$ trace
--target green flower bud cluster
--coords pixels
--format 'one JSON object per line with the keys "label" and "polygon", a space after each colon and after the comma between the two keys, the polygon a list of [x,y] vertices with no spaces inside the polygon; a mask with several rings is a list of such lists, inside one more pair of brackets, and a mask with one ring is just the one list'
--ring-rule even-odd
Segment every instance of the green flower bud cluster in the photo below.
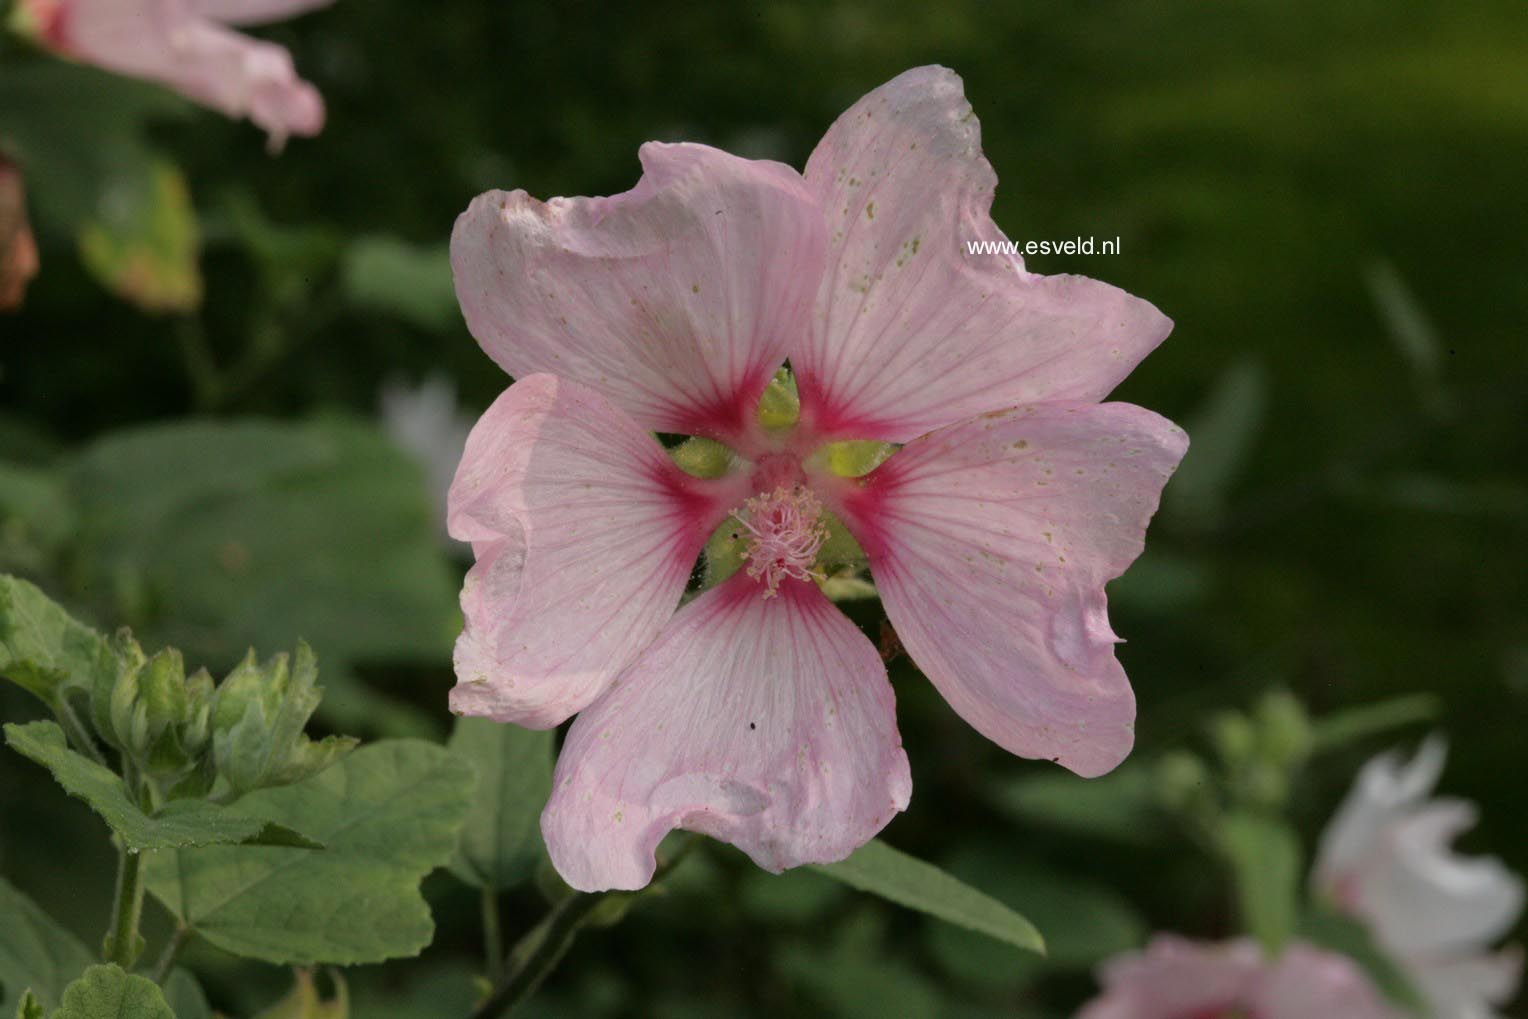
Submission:
{"label": "green flower bud cluster", "polygon": [[106,672],[96,678],[90,693],[90,713],[100,739],[122,753],[124,760],[170,799],[205,795],[211,788],[213,776],[208,755],[211,742],[211,717],[216,685],[204,668],[187,679],[180,651],[168,647],[149,658],[125,630],[112,643],[120,664],[114,676]]}
{"label": "green flower bud cluster", "polygon": [[304,728],[321,699],[315,656],[307,644],[300,641],[293,662],[284,652],[260,665],[252,650],[218,688],[212,715],[213,757],[218,777],[235,797],[259,788],[292,784],[314,775],[355,747],[358,741],[351,737],[329,736],[315,743],[304,734]]}
{"label": "green flower bud cluster", "polygon": [[283,652],[261,665],[252,652],[218,685],[204,668],[187,677],[180,651],[168,647],[149,658],[125,630],[112,641],[120,665],[115,673],[98,676],[90,692],[90,716],[101,740],[121,753],[125,768],[144,779],[152,801],[205,796],[233,799],[255,789],[293,783],[318,772],[357,745],[352,738],[331,736],[315,743],[302,732],[321,698],[315,658],[306,644],[299,644],[293,664]]}
{"label": "green flower bud cluster", "polygon": [[1211,717],[1208,736],[1214,752],[1208,759],[1188,750],[1171,751],[1157,762],[1155,783],[1160,804],[1204,832],[1214,830],[1225,811],[1251,811],[1262,814],[1279,814],[1287,804],[1295,778],[1316,750],[1315,729],[1303,705],[1287,691],[1273,691],[1264,695],[1250,712],[1226,710]]}
{"label": "green flower bud cluster", "polygon": [[1265,695],[1250,714],[1227,712],[1215,717],[1211,727],[1211,738],[1218,752],[1233,797],[1250,806],[1279,809],[1287,802],[1294,773],[1306,762],[1314,748],[1312,725],[1303,705],[1286,691],[1274,691]]}

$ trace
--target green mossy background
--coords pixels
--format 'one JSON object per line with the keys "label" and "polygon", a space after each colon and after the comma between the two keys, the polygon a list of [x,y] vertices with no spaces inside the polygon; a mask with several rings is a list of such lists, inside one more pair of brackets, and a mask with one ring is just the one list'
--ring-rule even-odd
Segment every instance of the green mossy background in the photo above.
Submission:
{"label": "green mossy background", "polygon": [[[329,104],[327,130],[271,159],[257,130],[112,82],[114,155],[91,159],[44,138],[14,82],[42,62],[12,44],[0,54],[0,138],[28,138],[44,165],[27,167],[44,268],[22,312],[0,320],[0,557],[99,624],[185,644],[190,661],[227,669],[252,641],[268,654],[304,635],[316,646],[345,731],[444,736],[457,562],[439,545],[420,474],[373,433],[382,384],[445,374],[474,414],[506,385],[453,312],[443,253],[453,219],[483,189],[522,187],[535,195],[616,193],[634,183],[642,140],[688,139],[801,165],[828,122],[863,93],[908,67],[938,61],[962,74],[1000,182],[994,216],[1014,240],[1119,236],[1123,254],[1029,259],[1032,270],[1095,275],[1151,300],[1177,321],[1174,334],[1117,393],[1184,423],[1195,443],[1134,570],[1110,589],[1113,620],[1141,706],[1138,759],[1201,742],[1208,714],[1284,686],[1319,713],[1409,692],[1435,693],[1452,750],[1444,790],[1480,803],[1483,821],[1462,843],[1528,871],[1528,816],[1520,808],[1528,702],[1528,200],[1528,8],[1516,0],[1291,2],[787,2],[731,4],[342,0],[332,8],[260,33],[286,45]],[[583,938],[528,1016],[1063,1016],[1090,993],[1089,965],[1158,928],[1215,937],[1233,929],[1232,893],[1171,826],[1121,825],[1112,838],[1080,835],[1012,808],[1011,787],[1049,767],[1008,758],[963,725],[902,658],[892,669],[917,792],[887,839],[965,876],[1030,915],[1058,948],[1048,966],[854,895],[811,873],[768,878],[724,848],[697,857],[624,925]],[[77,254],[83,207],[147,149],[180,167],[197,215],[204,304],[192,314],[146,313],[104,291]],[[89,816],[16,755],[0,755],[0,869],[95,945],[109,893],[109,852]],[[430,883],[439,936],[419,961],[350,973],[356,1016],[463,1015],[478,957],[475,899],[439,874]],[[256,449],[225,477],[144,443],[190,419],[231,422]],[[287,978],[202,948],[187,956],[223,1009],[249,1015],[281,994]],[[1323,760],[1296,792],[1295,819],[1309,842],[1367,754],[1425,731],[1420,726]],[[99,80],[79,70],[55,91],[65,130]],[[506,899],[510,933],[531,924],[540,900],[529,888]],[[310,619],[292,609],[315,585],[340,606]],[[120,470],[125,450],[158,457],[166,476]],[[32,717],[21,695],[1,692],[6,719]],[[880,612],[872,602],[851,611],[875,636]],[[271,594],[302,567],[302,590]]]}

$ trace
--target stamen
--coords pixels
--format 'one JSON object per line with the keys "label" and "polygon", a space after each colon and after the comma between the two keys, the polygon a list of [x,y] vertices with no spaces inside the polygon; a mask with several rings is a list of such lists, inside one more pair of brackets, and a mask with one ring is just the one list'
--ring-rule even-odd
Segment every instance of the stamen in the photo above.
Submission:
{"label": "stamen", "polygon": [[732,514],[751,536],[744,557],[748,562],[747,575],[765,584],[764,598],[775,597],[782,580],[788,577],[800,580],[822,579],[822,574],[813,569],[817,555],[828,534],[826,525],[821,521],[822,505],[813,492],[801,485],[790,489],[780,485],[771,492],[748,499],[740,510]]}

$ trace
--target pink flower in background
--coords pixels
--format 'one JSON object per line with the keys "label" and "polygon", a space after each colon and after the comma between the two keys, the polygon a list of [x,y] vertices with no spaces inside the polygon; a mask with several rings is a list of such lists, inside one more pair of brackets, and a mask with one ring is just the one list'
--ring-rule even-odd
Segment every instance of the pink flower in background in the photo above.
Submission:
{"label": "pink flower in background", "polygon": [[28,284],[39,268],[38,252],[26,212],[25,192],[20,169],[0,155],[0,312],[21,307]]}
{"label": "pink flower in background", "polygon": [[1454,838],[1474,824],[1476,812],[1472,803],[1431,797],[1446,759],[1444,743],[1432,738],[1406,763],[1394,752],[1371,759],[1322,836],[1314,873],[1316,887],[1340,908],[1365,922],[1378,942],[1399,963],[1431,1007],[1434,1019],[1488,1019],[1515,994],[1523,961],[1519,949],[1493,952],[1490,947],[1513,927],[1524,906],[1524,882],[1495,858],[1463,858],[1450,848]]}
{"label": "pink flower in background", "polygon": [[272,149],[279,149],[289,134],[314,135],[324,126],[324,106],[316,89],[297,76],[287,49],[231,30],[228,26],[260,23],[287,18],[329,4],[334,0],[18,0],[23,25],[44,45],[65,56],[118,73],[164,84],[194,101],[233,117],[248,117],[268,133]]}
{"label": "pink flower in background", "polygon": [[1083,1008],[1076,1019],[1399,1019],[1357,965],[1345,957],[1302,944],[1288,945],[1276,961],[1268,961],[1255,943],[1244,939],[1220,944],[1195,943],[1172,935],[1158,935],[1144,951],[1126,954],[1107,963],[1099,974],[1104,992]]}
{"label": "pink flower in background", "polygon": [[[834,519],[863,547],[887,612],[914,660],[963,718],[1009,751],[1097,776],[1123,760],[1133,743],[1134,696],[1114,653],[1103,587],[1137,556],[1162,487],[1187,448],[1181,430],[1135,405],[1100,402],[1168,332],[1171,323],[1149,304],[1089,278],[1032,275],[1015,256],[966,256],[965,241],[1003,239],[988,213],[996,178],[980,151],[979,126],[953,72],[913,69],[865,97],[832,125],[802,173],[693,144],[643,146],[641,181],[616,197],[534,200],[521,191],[482,194],[458,220],[451,244],[457,292],[472,334],[516,381],[475,426],[451,491],[449,526],[477,556],[461,597],[467,625],[457,645],[452,710],[543,729],[579,714],[564,744],[542,826],[554,864],[574,888],[638,888],[651,879],[658,841],[677,826],[734,843],[768,870],[840,859],[870,839],[909,801],[911,783],[885,667],[870,641],[817,588],[818,553]],[[747,545],[747,566],[676,610],[706,538],[726,522]],[[732,469],[713,479],[682,473],[651,432],[704,436],[731,448]],[[827,467],[826,444],[854,439],[906,444],[865,477],[841,477]],[[790,428],[765,428],[756,412],[762,392],[787,358],[800,390],[800,417]]]}

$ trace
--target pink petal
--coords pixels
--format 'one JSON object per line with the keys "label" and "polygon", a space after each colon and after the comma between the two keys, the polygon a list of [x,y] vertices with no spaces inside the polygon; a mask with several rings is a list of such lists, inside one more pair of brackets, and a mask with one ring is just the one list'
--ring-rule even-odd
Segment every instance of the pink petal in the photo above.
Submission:
{"label": "pink petal", "polygon": [[167,85],[191,99],[233,117],[246,116],[268,132],[273,147],[279,148],[289,134],[314,135],[323,127],[324,107],[316,89],[298,77],[286,49],[231,31],[205,17],[186,0],[159,0],[135,5],[118,0],[70,0],[63,9],[56,43],[67,54],[118,73],[147,79]]}
{"label": "pink petal", "polygon": [[1302,944],[1294,944],[1285,948],[1276,963],[1272,964],[1257,993],[1248,1004],[1250,1013],[1264,1019],[1399,1019],[1399,1014],[1391,1009],[1366,975],[1353,961],[1343,956]]}
{"label": "pink petal", "polygon": [[1169,331],[1172,323],[1152,306],[1107,284],[1080,277],[1030,275],[1017,257],[967,253],[966,242],[1005,239],[989,215],[996,177],[980,150],[980,129],[956,75],[943,67],[924,67],[907,72],[863,98],[833,124],[807,164],[806,176],[829,220],[830,248],[811,333],[803,333],[790,355],[802,393],[804,417],[825,434],[902,441],[982,412],[1031,402],[1065,400],[1094,402],[1104,398]]}
{"label": "pink petal", "polygon": [[1211,1016],[1231,1011],[1251,997],[1263,970],[1261,951],[1251,941],[1241,940],[1220,944],[1201,944],[1166,934],[1154,937],[1145,951],[1128,953],[1108,962],[1099,975],[1105,991],[1081,1011],[1077,1019],[1181,1019],[1186,1016]]}
{"label": "pink petal", "polygon": [[192,0],[195,7],[203,16],[226,24],[237,25],[255,25],[288,19],[332,4],[335,0]]}
{"label": "pink petal", "polygon": [[841,859],[874,836],[909,800],[912,779],[895,723],[894,698],[884,667],[872,644],[808,582],[787,580],[775,598],[762,598],[759,585],[739,574],[681,609],[657,641],[572,727],[559,759],[542,827],[553,862],[567,883],[582,890],[643,887],[653,875],[655,849],[665,834],[679,827],[735,844],[768,871]]}
{"label": "pink petal", "polygon": [[1188,439],[1175,425],[1150,412],[1128,404],[1049,404],[995,413],[938,431],[908,444],[856,487],[831,494],[835,507],[863,545],[889,618],[911,656],[954,708],[979,731],[1018,756],[1053,759],[1083,776],[1102,774],[1124,759],[1133,742],[1134,696],[1112,649],[1118,639],[1109,628],[1104,584],[1124,571],[1142,550],[1145,527],[1157,505],[1161,488],[1185,452]]}
{"label": "pink petal", "polygon": [[522,191],[481,194],[458,220],[451,241],[457,293],[469,328],[492,358],[514,377],[544,370],[591,385],[649,429],[731,439],[743,430],[767,381],[785,356],[789,342],[808,328],[810,299],[821,273],[825,241],[822,218],[798,173],[782,164],[741,159],[702,145],[649,143],[640,149],[644,175],[633,190],[610,198],[555,198],[543,204]]}
{"label": "pink petal", "polygon": [[458,683],[451,693],[452,711],[540,728],[556,725],[587,705],[650,643],[674,611],[703,542],[737,498],[725,485],[692,479],[678,470],[654,439],[592,389],[547,375],[530,375],[508,389],[474,427],[449,495],[448,527],[453,538],[471,542],[477,558],[461,593],[466,625],[455,652]]}

